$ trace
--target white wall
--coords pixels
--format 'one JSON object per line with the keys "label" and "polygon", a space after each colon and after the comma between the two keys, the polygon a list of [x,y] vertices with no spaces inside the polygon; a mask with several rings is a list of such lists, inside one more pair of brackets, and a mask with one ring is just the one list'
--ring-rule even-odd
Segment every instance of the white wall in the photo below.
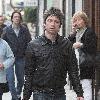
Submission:
{"label": "white wall", "polygon": [[39,28],[39,32],[38,30],[40,36],[42,33],[43,35],[44,30],[43,32],[43,17],[44,5],[44,0],[39,0],[39,11],[38,15],[39,13],[38,19],[39,25],[38,23]]}
{"label": "white wall", "polygon": [[66,18],[66,36],[67,38],[70,33],[71,29],[71,24],[72,12],[72,0],[66,0],[66,16],[65,14]]}
{"label": "white wall", "polygon": [[75,0],[75,12],[82,10],[82,0]]}
{"label": "white wall", "polygon": [[0,15],[2,15],[2,0],[0,0]]}

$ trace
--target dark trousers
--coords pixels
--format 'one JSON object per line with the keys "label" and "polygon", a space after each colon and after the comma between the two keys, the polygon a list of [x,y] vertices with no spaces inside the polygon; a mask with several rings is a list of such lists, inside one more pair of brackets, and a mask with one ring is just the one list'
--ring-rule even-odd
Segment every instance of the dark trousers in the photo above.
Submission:
{"label": "dark trousers", "polygon": [[3,93],[0,93],[0,100],[2,100],[2,97]]}
{"label": "dark trousers", "polygon": [[39,91],[34,91],[33,94],[33,100],[66,100],[66,98],[65,94],[57,95],[59,94],[55,95],[51,93],[47,93],[42,91],[43,92]]}
{"label": "dark trousers", "polygon": [[2,100],[2,97],[3,93],[9,92],[8,84],[6,83],[0,83],[0,100]]}

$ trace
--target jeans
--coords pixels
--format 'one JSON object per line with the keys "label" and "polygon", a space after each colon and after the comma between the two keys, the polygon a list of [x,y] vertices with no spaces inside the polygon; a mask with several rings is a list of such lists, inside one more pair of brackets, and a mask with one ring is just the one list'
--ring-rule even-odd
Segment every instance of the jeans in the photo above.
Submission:
{"label": "jeans", "polygon": [[25,59],[23,58],[16,58],[15,61],[15,70],[17,81],[17,86],[16,91],[17,89],[17,95],[21,95],[22,90],[24,83],[24,71],[25,63]]}
{"label": "jeans", "polygon": [[17,86],[15,89],[15,80],[14,71],[14,67],[11,67],[7,69],[7,80],[9,85],[9,89],[11,93],[12,97],[13,100],[18,100],[18,94],[20,97],[22,90],[22,89],[24,82],[24,68],[25,62],[24,58],[16,58],[15,61],[14,66],[15,64],[15,72],[17,80]]}
{"label": "jeans", "polygon": [[33,100],[66,100],[66,98],[65,94],[57,95],[56,95],[49,93],[44,92],[34,91],[33,94]]}
{"label": "jeans", "polygon": [[0,100],[2,100],[2,97],[3,93],[0,93]]}
{"label": "jeans", "polygon": [[7,71],[7,79],[9,87],[9,89],[11,93],[13,99],[17,100],[18,99],[16,90],[15,85],[15,81],[14,70],[14,66],[9,67],[6,71]]}

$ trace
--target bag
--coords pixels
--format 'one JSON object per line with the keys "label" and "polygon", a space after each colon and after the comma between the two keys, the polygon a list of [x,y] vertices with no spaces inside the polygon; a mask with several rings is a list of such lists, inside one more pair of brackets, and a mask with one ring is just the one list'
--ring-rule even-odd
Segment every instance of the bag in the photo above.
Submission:
{"label": "bag", "polygon": [[94,65],[94,60],[93,56],[87,53],[85,53],[81,50],[79,50],[79,63],[80,67],[82,67],[86,66],[90,67]]}
{"label": "bag", "polygon": [[3,93],[9,92],[9,90],[8,83],[0,83],[0,91]]}

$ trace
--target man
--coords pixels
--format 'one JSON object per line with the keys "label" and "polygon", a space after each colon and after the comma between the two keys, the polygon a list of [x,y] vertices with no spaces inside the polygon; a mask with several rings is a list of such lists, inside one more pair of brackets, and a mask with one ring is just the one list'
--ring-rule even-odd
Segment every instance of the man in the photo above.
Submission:
{"label": "man", "polygon": [[21,13],[16,11],[14,12],[13,12],[11,17],[12,25],[9,26],[4,29],[4,35],[3,33],[2,38],[6,40],[10,46],[14,54],[15,58],[15,64],[14,62],[15,68],[15,72],[17,80],[17,88],[15,89],[14,73],[14,67],[12,67],[8,70],[7,71],[8,75],[7,73],[7,77],[9,85],[10,91],[12,95],[12,100],[19,100],[21,99],[21,95],[22,89],[24,82],[24,66],[25,60],[24,62],[25,50],[26,48],[28,43],[31,39],[30,33],[29,32],[27,28],[21,25],[22,19]]}
{"label": "man", "polygon": [[73,16],[72,21],[72,26],[73,32],[69,37],[69,38],[73,43],[73,48],[75,49],[76,57],[77,57],[80,71],[80,77],[82,86],[84,93],[84,100],[92,100],[92,80],[94,77],[94,70],[95,58],[94,60],[96,53],[96,44],[97,46],[96,36],[95,32],[89,27],[89,21],[87,16],[86,13],[85,13],[81,11],[78,11],[80,12],[76,12]]}
{"label": "man", "polygon": [[3,28],[7,26],[4,24],[5,18],[4,20],[4,16],[0,15],[0,32],[2,33],[3,32]]}
{"label": "man", "polygon": [[77,61],[75,55],[74,50],[73,52],[72,47],[70,42],[68,39],[64,38],[58,34],[59,31],[62,24],[63,15],[59,9],[52,7],[51,9],[44,13],[44,34],[41,36],[30,42],[27,48],[26,53],[25,75],[25,82],[23,94],[23,100],[29,100],[30,97],[32,92],[33,92],[33,99],[36,100],[66,100],[65,92],[64,87],[66,83],[66,75],[68,70],[68,72],[71,80],[73,84],[74,89],[76,92],[78,97],[77,100],[83,100],[82,94],[83,94],[78,75]]}

